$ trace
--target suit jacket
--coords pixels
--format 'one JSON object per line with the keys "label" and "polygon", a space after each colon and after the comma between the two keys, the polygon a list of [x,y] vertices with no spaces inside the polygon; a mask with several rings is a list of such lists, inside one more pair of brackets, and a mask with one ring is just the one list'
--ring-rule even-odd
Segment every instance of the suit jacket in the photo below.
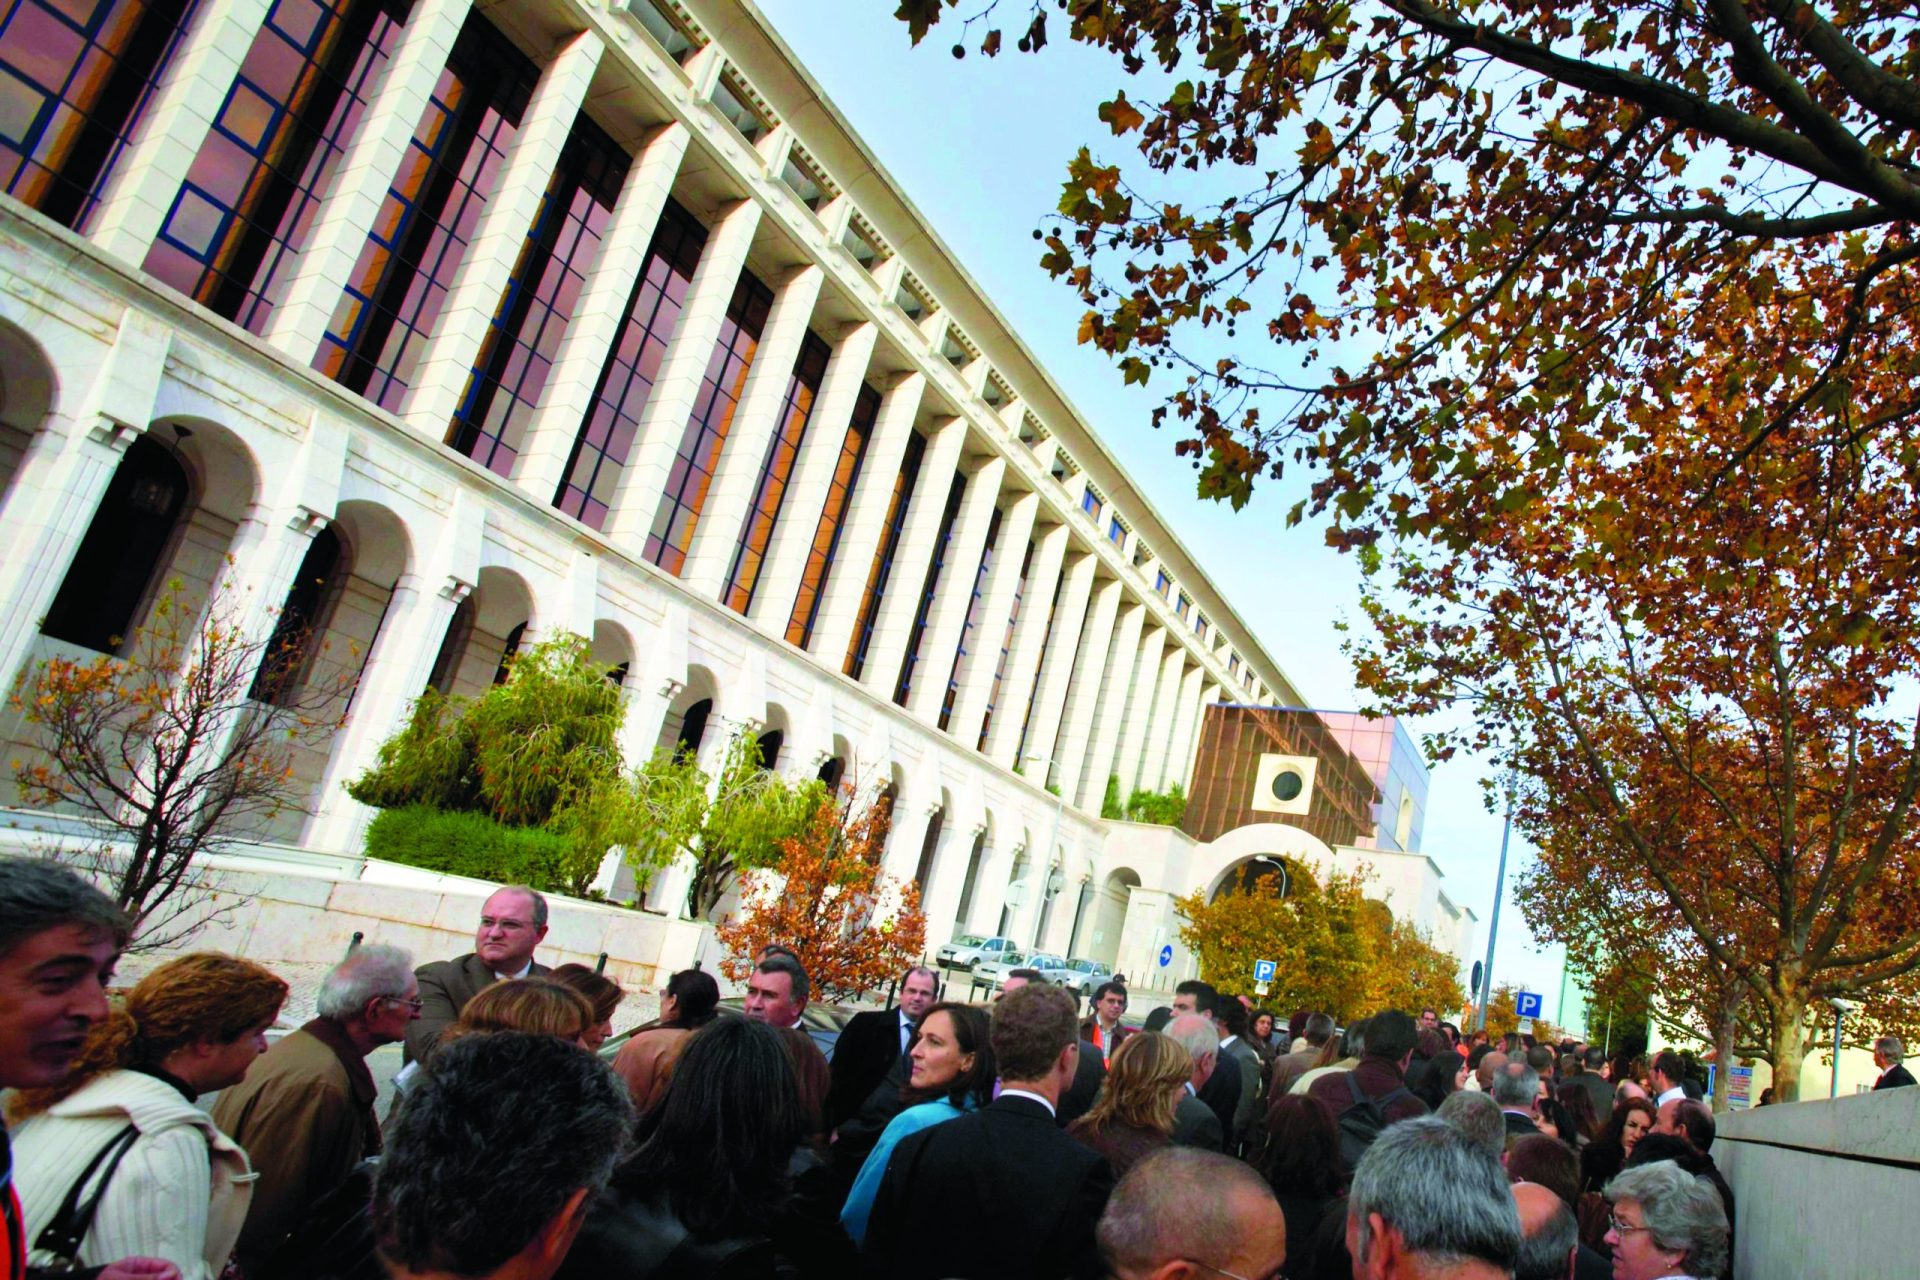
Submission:
{"label": "suit jacket", "polygon": [[1256,1050],[1241,1036],[1221,1050],[1222,1070],[1229,1065],[1237,1066],[1240,1074],[1240,1089],[1231,1132],[1229,1154],[1248,1140],[1259,1118],[1260,1087],[1263,1073],[1263,1064]]}
{"label": "suit jacket", "polygon": [[981,1110],[913,1134],[896,1147],[875,1200],[865,1243],[868,1275],[893,1280],[1054,1280],[1067,1276],[1091,1280],[1104,1274],[1093,1233],[1114,1182],[1107,1160],[1065,1134],[1044,1106],[1031,1098],[1003,1095]]}
{"label": "suit jacket", "polygon": [[1509,1140],[1521,1137],[1539,1136],[1540,1131],[1535,1122],[1528,1117],[1515,1112],[1503,1111],[1502,1115],[1506,1134]]}
{"label": "suit jacket", "polygon": [[877,1085],[884,1079],[903,1053],[900,1040],[900,1012],[896,1009],[857,1013],[842,1030],[830,1062],[831,1082],[825,1104],[825,1123],[828,1130],[833,1130],[854,1114]]}
{"label": "suit jacket", "polygon": [[1588,1093],[1593,1104],[1596,1116],[1604,1123],[1611,1118],[1614,1102],[1615,1086],[1595,1072],[1588,1071],[1574,1078]]}
{"label": "suit jacket", "polygon": [[1057,1121],[1063,1129],[1090,1110],[1097,1098],[1106,1076],[1106,1064],[1097,1047],[1083,1039],[1080,1043],[1075,1076],[1059,1101],[1057,1108]]}
{"label": "suit jacket", "polygon": [[1289,1092],[1296,1081],[1307,1071],[1319,1052],[1321,1046],[1310,1045],[1302,1036],[1289,1051],[1276,1057],[1270,1072],[1268,1097],[1279,1097]]}
{"label": "suit jacket", "polygon": [[1884,1072],[1874,1086],[1875,1091],[1888,1088],[1910,1086],[1915,1085],[1915,1078],[1902,1063],[1896,1063]]}
{"label": "suit jacket", "polygon": [[[412,1062],[428,1056],[444,1030],[456,1020],[465,1006],[477,993],[497,980],[489,966],[472,952],[454,959],[432,962],[418,967],[415,972],[421,1002],[421,1016],[409,1023],[404,1042],[403,1061]],[[552,972],[548,966],[533,962],[528,976],[542,976]]]}
{"label": "suit jacket", "polygon": [[[1239,1109],[1242,1077],[1236,1061],[1224,1053],[1219,1055],[1215,1069],[1205,1085],[1198,1092],[1199,1100],[1208,1105],[1219,1120],[1224,1138],[1230,1142],[1235,1131],[1235,1119]],[[1229,1154],[1233,1153],[1231,1147],[1223,1147]]]}
{"label": "suit jacket", "polygon": [[1183,1092],[1177,1105],[1172,1140],[1173,1145],[1199,1148],[1217,1152],[1223,1148],[1223,1135],[1218,1118],[1211,1109],[1194,1095]]}

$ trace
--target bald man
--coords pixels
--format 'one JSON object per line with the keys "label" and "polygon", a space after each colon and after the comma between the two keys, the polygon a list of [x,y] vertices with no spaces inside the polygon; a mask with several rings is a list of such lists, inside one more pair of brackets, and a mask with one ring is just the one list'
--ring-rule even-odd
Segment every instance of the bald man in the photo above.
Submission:
{"label": "bald man", "polygon": [[1155,1153],[1138,1162],[1116,1186],[1098,1226],[1097,1241],[1110,1276],[1117,1280],[1202,1280],[1219,1276],[1264,1277],[1277,1275],[1286,1259],[1286,1223],[1272,1190],[1262,1177],[1244,1163],[1214,1152],[1175,1146]]}
{"label": "bald man", "polygon": [[1575,1215],[1558,1194],[1539,1184],[1523,1182],[1513,1184],[1513,1192],[1520,1219],[1523,1237],[1514,1275],[1515,1280],[1573,1280],[1578,1249],[1578,1233]]}

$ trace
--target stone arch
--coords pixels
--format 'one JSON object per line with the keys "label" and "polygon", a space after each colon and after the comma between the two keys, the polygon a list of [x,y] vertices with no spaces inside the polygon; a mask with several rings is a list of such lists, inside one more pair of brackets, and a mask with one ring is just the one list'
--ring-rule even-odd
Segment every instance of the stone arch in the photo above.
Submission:
{"label": "stone arch", "polygon": [[982,811],[980,826],[969,841],[968,861],[964,874],[955,917],[955,929],[963,931],[970,929],[975,912],[975,900],[980,888],[983,866],[993,851],[994,823],[992,809]]}
{"label": "stone arch", "polygon": [[779,703],[769,702],[764,710],[762,726],[756,735],[763,767],[779,772],[784,755],[791,764],[789,745],[792,739],[791,718],[785,707]]}
{"label": "stone arch", "polygon": [[1258,858],[1277,858],[1289,865],[1297,864],[1317,876],[1336,865],[1334,852],[1329,846],[1302,828],[1280,823],[1253,823],[1228,831],[1213,841],[1193,850],[1187,883],[1201,886],[1209,899],[1218,895],[1231,877],[1244,874],[1242,867]]}
{"label": "stone arch", "polygon": [[593,663],[608,670],[609,678],[616,684],[624,687],[637,657],[637,647],[629,630],[624,624],[609,618],[602,617],[595,620],[592,628],[590,653]]}
{"label": "stone arch", "polygon": [[1080,952],[1088,958],[1103,962],[1111,967],[1116,965],[1132,892],[1143,884],[1140,875],[1130,867],[1121,866],[1110,869],[1095,888],[1095,896],[1090,908],[1091,919],[1084,932]]}
{"label": "stone arch", "polygon": [[26,330],[0,320],[0,503],[5,502],[24,456],[54,410],[58,391],[58,380],[52,364],[43,347]]}
{"label": "stone arch", "polygon": [[716,703],[719,685],[714,673],[705,666],[695,664],[688,667],[684,684],[676,693],[663,720],[658,747],[671,750],[684,747],[699,755],[711,750],[717,727]]}
{"label": "stone arch", "polygon": [[525,579],[513,569],[491,565],[481,568],[474,590],[457,606],[433,666],[428,684],[448,695],[476,697],[503,677],[506,662],[516,654],[532,620],[533,595]]}
{"label": "stone arch", "polygon": [[846,779],[847,763],[852,753],[851,745],[843,735],[835,733],[832,738],[829,756],[819,766],[816,777],[831,789],[837,791]]}

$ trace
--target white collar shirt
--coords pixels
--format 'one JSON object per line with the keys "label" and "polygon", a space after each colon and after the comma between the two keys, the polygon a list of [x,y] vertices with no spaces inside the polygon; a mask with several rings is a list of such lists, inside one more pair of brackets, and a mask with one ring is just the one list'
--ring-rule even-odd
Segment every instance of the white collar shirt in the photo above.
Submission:
{"label": "white collar shirt", "polygon": [[508,973],[494,972],[494,977],[498,980],[513,980],[525,978],[530,974],[533,961],[529,958],[525,965],[518,972]]}
{"label": "white collar shirt", "polygon": [[1683,1088],[1676,1086],[1660,1093],[1655,1100],[1656,1109],[1670,1101],[1683,1100],[1686,1096]]}
{"label": "white collar shirt", "polygon": [[1003,1088],[999,1094],[999,1098],[1016,1097],[1025,1098],[1041,1104],[1046,1108],[1050,1115],[1057,1116],[1057,1109],[1055,1104],[1042,1095],[1027,1090],[1015,1088]]}

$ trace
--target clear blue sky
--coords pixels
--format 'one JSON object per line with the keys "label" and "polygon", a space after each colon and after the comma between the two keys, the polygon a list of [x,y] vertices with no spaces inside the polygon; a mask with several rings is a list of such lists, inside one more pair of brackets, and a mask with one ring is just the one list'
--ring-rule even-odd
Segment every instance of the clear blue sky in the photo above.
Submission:
{"label": "clear blue sky", "polygon": [[[1148,418],[1160,395],[1123,387],[1114,366],[1074,341],[1082,305],[1038,268],[1039,246],[1030,238],[1037,221],[1058,199],[1066,162],[1084,144],[1099,158],[1121,161],[1126,156],[1095,117],[1095,107],[1126,82],[1117,60],[1065,42],[1056,18],[1053,43],[1036,57],[1018,55],[1011,46],[1030,9],[1024,0],[1004,0],[1007,52],[990,61],[971,51],[963,61],[950,56],[959,32],[951,14],[985,7],[971,1],[950,12],[918,49],[910,46],[904,25],[892,19],[895,0],[756,0],[826,93],[1047,367],[1292,680],[1316,707],[1361,707],[1349,665],[1332,624],[1343,618],[1359,623],[1357,569],[1348,558],[1328,549],[1318,527],[1285,528],[1285,511],[1304,491],[1304,478],[1268,483],[1241,512],[1194,497],[1193,474],[1172,452],[1175,436],[1154,430]],[[1454,761],[1433,771],[1422,847],[1440,863],[1450,896],[1480,915],[1479,948],[1484,949],[1502,822],[1484,810],[1477,762]],[[1552,1018],[1561,976],[1561,952],[1536,948],[1511,900],[1512,873],[1528,859],[1517,841],[1509,863],[1509,897],[1503,907],[1495,976],[1543,992]]]}

